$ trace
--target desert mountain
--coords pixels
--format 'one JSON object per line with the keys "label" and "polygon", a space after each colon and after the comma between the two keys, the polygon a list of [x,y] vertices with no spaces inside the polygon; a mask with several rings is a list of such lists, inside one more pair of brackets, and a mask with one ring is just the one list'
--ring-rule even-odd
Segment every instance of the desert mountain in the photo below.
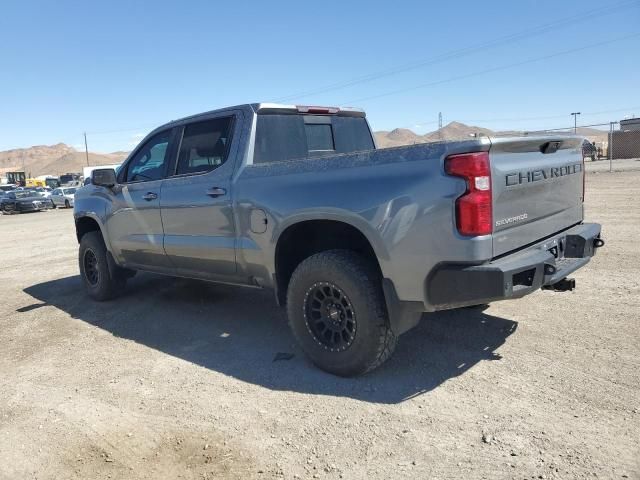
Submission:
{"label": "desert mountain", "polygon": [[[42,145],[0,152],[0,176],[9,171],[25,171],[28,177],[33,177],[46,174],[57,175],[69,172],[81,172],[83,167],[87,165],[85,153],[63,143],[48,146]],[[502,136],[523,133],[512,131],[495,131],[481,127],[468,125],[454,121],[435,131],[420,136],[407,128],[399,128],[389,131],[379,131],[374,133],[378,147],[383,148],[429,142],[468,139],[474,134]],[[128,152],[119,151],[111,153],[89,153],[89,165],[93,166],[119,163],[126,158]],[[607,131],[590,128],[579,127],[576,132],[592,141],[607,142]],[[572,129],[564,131],[558,131],[557,134],[574,133]]]}
{"label": "desert mountain", "polygon": [[[69,172],[81,172],[83,167],[87,165],[85,152],[81,152],[63,143],[49,146],[40,145],[27,148],[16,149],[0,152],[0,172],[15,171],[25,171],[28,177],[34,177],[47,174],[58,175]],[[117,152],[106,154],[89,152],[89,165],[102,165],[119,163],[127,156],[127,152]]]}
{"label": "desert mountain", "polygon": [[[391,131],[379,131],[374,133],[378,147],[383,148],[429,142],[459,140],[468,139],[475,134],[491,136],[523,135],[523,132],[513,131],[495,131],[486,128],[475,126],[471,126],[458,122],[454,121],[435,131],[427,133],[423,135],[419,135],[408,129],[398,128]],[[578,127],[577,134],[587,137],[590,141],[606,142],[608,133],[606,131],[590,128]],[[565,131],[558,131],[557,134],[573,134],[573,128]]]}

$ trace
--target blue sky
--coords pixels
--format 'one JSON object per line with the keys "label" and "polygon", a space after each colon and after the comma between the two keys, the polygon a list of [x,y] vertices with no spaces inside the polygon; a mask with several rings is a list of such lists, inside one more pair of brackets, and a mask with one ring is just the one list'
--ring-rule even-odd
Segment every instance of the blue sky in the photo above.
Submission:
{"label": "blue sky", "polygon": [[[422,133],[437,128],[437,113],[442,111],[445,123],[456,120],[497,129],[531,129],[561,127],[572,124],[570,112],[582,111],[581,124],[604,122],[640,114],[640,36],[593,47],[640,32],[640,1],[551,0],[426,2],[304,1],[233,2],[193,1],[115,1],[104,2],[4,0],[0,22],[0,150],[61,142],[80,146],[84,130],[88,132],[90,151],[131,150],[138,138],[156,125],[186,115],[238,103],[276,100],[310,91],[315,93],[290,99],[289,103],[347,105],[364,107],[375,130],[408,127]],[[324,87],[390,70],[397,73],[323,92]],[[459,53],[439,62],[429,61],[454,51]],[[462,55],[459,50],[486,45]],[[546,25],[551,27],[541,32],[535,28]]]}

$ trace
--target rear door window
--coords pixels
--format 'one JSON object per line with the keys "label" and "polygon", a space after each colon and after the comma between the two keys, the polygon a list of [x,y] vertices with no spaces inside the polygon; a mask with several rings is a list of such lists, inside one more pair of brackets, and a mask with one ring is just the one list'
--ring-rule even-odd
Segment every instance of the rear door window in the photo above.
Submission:
{"label": "rear door window", "polygon": [[176,174],[180,175],[207,172],[215,169],[226,162],[228,155],[233,117],[224,117],[190,124],[185,127],[179,153]]}

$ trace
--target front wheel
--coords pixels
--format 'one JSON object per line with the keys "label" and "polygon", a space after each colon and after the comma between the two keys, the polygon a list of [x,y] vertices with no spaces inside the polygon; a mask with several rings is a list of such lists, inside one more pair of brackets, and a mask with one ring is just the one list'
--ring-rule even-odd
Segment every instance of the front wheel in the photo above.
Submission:
{"label": "front wheel", "polygon": [[65,204],[64,202],[65,208],[70,208],[70,204],[68,200],[65,200]]}
{"label": "front wheel", "polygon": [[299,264],[293,274],[288,287],[287,304],[289,323],[294,335],[305,353],[316,366],[330,373],[341,376],[354,376],[363,374],[376,368],[389,358],[394,351],[397,339],[390,327],[379,274],[363,257],[354,252],[346,250],[330,250],[313,255]]}
{"label": "front wheel", "polygon": [[85,234],[80,241],[79,256],[79,264],[81,277],[88,295],[95,300],[102,301],[108,300],[114,298],[124,287],[127,278],[115,272],[110,272],[107,256],[107,250],[101,235],[99,232],[92,231]]}

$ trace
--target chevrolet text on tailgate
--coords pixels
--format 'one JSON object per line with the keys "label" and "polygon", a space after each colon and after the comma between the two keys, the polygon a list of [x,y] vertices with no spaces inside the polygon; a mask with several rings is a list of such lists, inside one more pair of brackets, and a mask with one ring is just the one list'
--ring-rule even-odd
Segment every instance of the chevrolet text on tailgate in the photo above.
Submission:
{"label": "chevrolet text on tailgate", "polygon": [[274,290],[277,303],[286,305],[290,327],[304,352],[320,368],[341,376],[360,375],[375,368],[392,355],[398,336],[417,325],[423,313],[518,298],[540,289],[573,290],[575,282],[567,276],[587,263],[601,245],[600,225],[583,223],[584,177],[580,136],[478,138],[377,150],[364,113],[360,110],[263,104],[248,104],[200,114],[169,123],[149,133],[118,170],[94,169],[90,184],[76,192],[74,210],[81,276],[89,296],[99,301],[115,297],[136,270]]}

